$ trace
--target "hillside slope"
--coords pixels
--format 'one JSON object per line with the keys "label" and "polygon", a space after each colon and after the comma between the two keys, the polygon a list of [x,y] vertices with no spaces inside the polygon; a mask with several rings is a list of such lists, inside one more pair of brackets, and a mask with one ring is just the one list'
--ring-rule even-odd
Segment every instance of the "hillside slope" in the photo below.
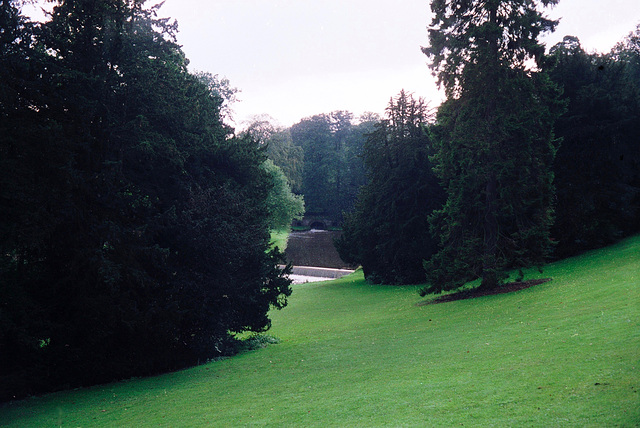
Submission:
{"label": "hillside slope", "polygon": [[416,287],[371,286],[357,274],[335,281],[296,286],[288,308],[273,314],[273,329],[268,333],[281,339],[279,344],[173,374],[45,396],[0,407],[0,425],[11,426],[378,426],[633,426],[640,424],[640,241],[640,235],[610,247],[550,265],[540,277],[549,277],[553,280],[519,292],[423,306]]}

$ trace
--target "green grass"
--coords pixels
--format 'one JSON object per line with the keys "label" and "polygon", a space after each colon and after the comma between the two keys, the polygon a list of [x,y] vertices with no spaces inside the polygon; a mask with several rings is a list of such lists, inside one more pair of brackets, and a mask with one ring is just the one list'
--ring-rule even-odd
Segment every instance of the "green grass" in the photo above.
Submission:
{"label": "green grass", "polygon": [[281,343],[224,360],[166,375],[45,396],[14,403],[0,409],[0,423],[9,426],[335,426],[534,426],[601,427],[640,426],[640,237],[631,238],[611,247],[550,265],[540,277],[552,277],[553,281],[513,293],[432,305],[419,305],[435,297],[419,298],[418,287],[368,286],[358,274],[335,281],[295,286],[288,308],[273,314],[273,329],[268,333],[279,338]]}

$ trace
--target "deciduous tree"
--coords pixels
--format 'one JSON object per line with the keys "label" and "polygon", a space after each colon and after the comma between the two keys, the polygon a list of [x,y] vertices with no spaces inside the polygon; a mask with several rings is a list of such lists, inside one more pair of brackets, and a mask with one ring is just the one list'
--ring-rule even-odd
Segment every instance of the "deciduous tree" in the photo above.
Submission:
{"label": "deciduous tree", "polygon": [[267,198],[267,208],[269,215],[269,227],[273,230],[289,230],[293,220],[302,218],[304,214],[304,200],[302,196],[293,194],[287,179],[282,170],[269,159],[264,162],[263,167],[272,181],[272,187]]}
{"label": "deciduous tree", "polygon": [[1,242],[0,315],[0,398],[159,372],[202,361],[231,349],[233,334],[245,331],[261,331],[269,327],[268,310],[285,306],[290,283],[278,266],[282,255],[269,251],[267,198],[274,181],[264,169],[265,153],[253,139],[233,137],[233,130],[224,123],[225,84],[205,75],[195,76],[187,71],[187,59],[175,40],[175,23],[157,17],[157,7],[146,8],[141,0],[61,0],[56,3],[49,21],[32,29],[11,10],[0,8],[14,35],[3,32],[0,73],[8,79],[1,82],[0,153]]}
{"label": "deciduous tree", "polygon": [[267,115],[253,117],[242,134],[248,134],[262,145],[266,146],[266,151],[268,158],[272,160],[274,164],[280,168],[285,175],[288,181],[292,191],[298,195],[302,193],[302,181],[304,166],[304,160],[303,149],[299,146],[293,144],[290,129],[277,126],[273,123],[274,119]]}
{"label": "deciduous tree", "polygon": [[371,128],[371,123],[365,121],[356,125],[352,112],[337,111],[329,114],[323,114],[304,119],[290,128],[293,145],[302,147],[304,159],[302,188],[308,213],[327,216],[337,222],[342,221],[342,213],[352,208],[359,188],[364,182],[364,173],[359,155],[366,134]]}

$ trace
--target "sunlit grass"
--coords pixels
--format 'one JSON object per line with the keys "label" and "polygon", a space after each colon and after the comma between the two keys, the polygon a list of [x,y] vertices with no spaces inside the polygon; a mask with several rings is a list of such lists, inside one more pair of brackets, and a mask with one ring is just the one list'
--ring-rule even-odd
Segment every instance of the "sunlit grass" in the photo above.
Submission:
{"label": "sunlit grass", "polygon": [[0,423],[9,426],[441,426],[637,426],[640,422],[639,369],[640,358],[640,236],[611,247],[550,265],[541,276],[554,280],[519,292],[432,305],[419,305],[435,296],[418,297],[419,286],[405,287],[375,286],[365,283],[359,273],[336,281],[295,286],[288,308],[273,314],[273,329],[268,333],[279,338],[281,343],[225,360],[162,376],[52,395],[15,403],[0,409]]}

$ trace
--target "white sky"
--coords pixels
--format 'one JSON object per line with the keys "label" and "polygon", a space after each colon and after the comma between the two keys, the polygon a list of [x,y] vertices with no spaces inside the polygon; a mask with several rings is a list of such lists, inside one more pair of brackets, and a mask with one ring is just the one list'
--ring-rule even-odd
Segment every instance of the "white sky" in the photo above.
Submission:
{"label": "white sky", "polygon": [[[160,15],[176,18],[179,24],[178,40],[190,61],[192,70],[207,71],[229,78],[232,86],[240,88],[239,102],[234,105],[236,125],[242,128],[242,122],[253,115],[269,114],[282,125],[289,126],[304,117],[341,109],[350,111],[357,115],[367,111],[382,113],[390,97],[394,96],[403,88],[427,99],[435,106],[442,100],[420,48],[428,43],[426,28],[431,20],[429,0],[166,0]],[[640,22],[640,0],[561,0],[557,7],[548,11],[550,18],[563,17],[555,34],[544,38],[549,48],[568,34],[578,36],[587,51],[607,52]]]}
{"label": "white sky", "polygon": [[[178,40],[191,62],[191,71],[207,71],[229,79],[232,86],[241,90],[238,103],[233,106],[237,128],[253,115],[268,114],[282,125],[289,126],[304,117],[336,110],[347,110],[359,115],[367,111],[383,113],[389,99],[403,89],[429,100],[435,107],[442,99],[420,48],[428,43],[427,28],[431,20],[429,0],[166,0],[159,15],[177,19],[179,24]],[[564,35],[578,36],[587,51],[607,52],[640,22],[640,0],[561,0],[557,7],[546,12],[552,19],[563,18],[555,33],[544,38],[548,48],[560,41]]]}

